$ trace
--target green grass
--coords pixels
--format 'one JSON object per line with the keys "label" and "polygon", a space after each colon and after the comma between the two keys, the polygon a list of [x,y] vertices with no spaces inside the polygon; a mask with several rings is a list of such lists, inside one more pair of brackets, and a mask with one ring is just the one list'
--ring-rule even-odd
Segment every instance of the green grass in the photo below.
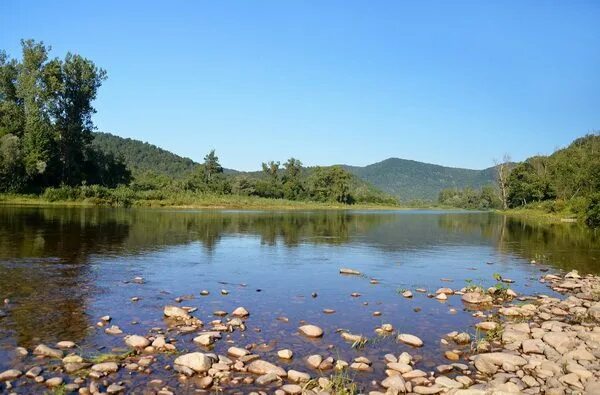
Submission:
{"label": "green grass", "polygon": [[130,351],[120,354],[112,353],[108,353],[98,354],[90,358],[90,362],[95,364],[107,362],[119,362],[133,355],[134,355],[134,351]]}
{"label": "green grass", "polygon": [[[355,383],[353,379],[346,370],[341,371],[336,371],[329,377],[330,383],[328,387],[323,389],[333,395],[355,395],[359,393],[359,386]],[[303,390],[312,389],[318,387],[318,381],[314,379],[307,382],[304,386]]]}

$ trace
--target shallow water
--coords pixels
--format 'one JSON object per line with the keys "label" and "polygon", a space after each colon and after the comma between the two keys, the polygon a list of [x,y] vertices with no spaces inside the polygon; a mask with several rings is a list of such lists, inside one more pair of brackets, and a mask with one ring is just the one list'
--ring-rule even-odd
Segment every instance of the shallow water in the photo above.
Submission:
{"label": "shallow water", "polygon": [[[444,361],[443,351],[457,346],[441,346],[440,337],[453,330],[475,333],[472,325],[476,322],[456,295],[442,303],[414,291],[421,286],[431,292],[441,287],[462,288],[469,279],[475,284],[494,285],[493,273],[516,280],[511,287],[521,294],[552,293],[538,281],[541,268],[558,268],[600,273],[600,235],[573,224],[539,225],[488,213],[429,211],[363,212],[344,211],[290,212],[197,211],[142,209],[0,207],[0,298],[11,300],[0,307],[7,315],[0,319],[0,371],[15,366],[25,369],[33,363],[16,359],[12,351],[16,345],[30,348],[41,342],[51,345],[61,340],[72,340],[82,347],[80,352],[89,355],[125,346],[121,337],[107,335],[94,325],[108,313],[126,334],[147,334],[152,327],[166,327],[162,317],[162,307],[187,294],[194,297],[180,304],[199,308],[195,315],[207,323],[215,310],[231,311],[239,305],[249,309],[248,331],[232,333],[230,340],[236,345],[264,344],[256,350],[267,360],[308,372],[301,356],[318,353],[348,360],[364,354],[374,362],[375,373],[356,373],[355,379],[364,383],[383,378],[383,354],[406,351],[424,358],[416,367],[426,370]],[[391,323],[396,330],[421,337],[426,345],[418,350],[395,342],[392,337],[381,339],[356,351],[334,331],[341,328],[376,339],[374,329],[383,323]],[[296,333],[301,320],[323,327],[326,336],[318,340],[307,340]],[[289,363],[277,359],[276,350],[290,347],[297,356]],[[189,334],[176,343],[179,350],[199,350]],[[176,374],[157,368],[156,375],[176,385]],[[360,270],[365,276],[339,275],[341,266]],[[223,339],[216,344],[215,351],[222,354],[231,345]],[[144,377],[133,377],[128,385],[144,387]],[[413,290],[414,297],[407,300],[397,293],[403,289]],[[144,277],[145,284],[126,282],[136,276]],[[336,314],[323,314],[324,307],[336,310]],[[211,291],[209,296],[198,295],[203,288]],[[221,288],[230,291],[226,297],[220,294]],[[379,280],[379,284],[370,284],[371,277]],[[361,297],[350,297],[353,292],[361,293]],[[161,366],[171,362],[166,356]],[[276,318],[288,317],[288,323]]]}

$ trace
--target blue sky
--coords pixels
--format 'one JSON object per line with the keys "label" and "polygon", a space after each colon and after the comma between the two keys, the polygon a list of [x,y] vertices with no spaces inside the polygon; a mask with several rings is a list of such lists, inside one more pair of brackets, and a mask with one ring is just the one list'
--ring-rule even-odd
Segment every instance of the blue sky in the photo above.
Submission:
{"label": "blue sky", "polygon": [[587,132],[600,129],[600,1],[467,1],[463,2],[343,1],[46,1],[4,0],[0,2],[0,48],[18,57],[20,38],[35,38],[52,46],[55,57],[70,51],[82,54],[107,70],[109,78],[100,89],[95,120],[99,130],[146,141],[200,161],[209,149],[215,148],[224,166],[244,170],[259,169],[260,162],[298,157],[307,165],[343,163],[363,166],[392,156],[458,167],[484,168],[507,152],[517,161],[537,153],[549,153]]}

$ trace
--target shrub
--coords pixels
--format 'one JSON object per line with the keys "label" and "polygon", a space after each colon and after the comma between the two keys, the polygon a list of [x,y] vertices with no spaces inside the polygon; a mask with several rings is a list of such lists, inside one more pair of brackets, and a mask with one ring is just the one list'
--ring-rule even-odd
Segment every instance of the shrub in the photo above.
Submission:
{"label": "shrub", "polygon": [[589,201],[585,215],[585,220],[587,225],[593,228],[597,228],[600,227],[600,193],[595,193],[590,197]]}

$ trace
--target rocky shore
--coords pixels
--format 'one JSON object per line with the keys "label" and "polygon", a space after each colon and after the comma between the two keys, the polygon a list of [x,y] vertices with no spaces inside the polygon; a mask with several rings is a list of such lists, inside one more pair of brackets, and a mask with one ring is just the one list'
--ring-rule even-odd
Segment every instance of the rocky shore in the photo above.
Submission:
{"label": "rocky shore", "polygon": [[[583,276],[574,271],[566,274],[546,274],[539,279],[562,297],[519,295],[506,286],[513,280],[498,278],[498,286],[487,289],[472,285],[460,289],[442,288],[427,295],[442,302],[451,298],[460,298],[469,312],[480,321],[473,327],[458,328],[439,340],[444,349],[443,357],[447,362],[430,369],[418,351],[424,344],[419,335],[419,328],[414,328],[413,333],[400,333],[389,323],[375,328],[374,338],[393,336],[397,342],[410,347],[411,352],[381,355],[378,361],[361,355],[351,360],[338,359],[335,353],[304,355],[297,350],[285,349],[259,350],[257,344],[235,344],[231,334],[247,331],[252,319],[252,310],[241,306],[230,312],[214,312],[216,319],[203,321],[194,308],[176,304],[163,307],[164,327],[157,327],[144,334],[124,334],[109,316],[99,317],[97,328],[112,336],[122,337],[123,351],[89,357],[73,342],[67,340],[51,345],[40,344],[31,349],[15,348],[15,367],[0,373],[0,392],[9,394],[42,393],[117,394],[121,393],[168,394],[184,393],[325,394],[439,394],[473,395],[494,394],[600,394],[600,277],[591,275]],[[297,332],[308,340],[339,336],[358,351],[372,341],[366,336],[343,331],[327,333],[316,323],[302,322]],[[353,374],[370,371],[379,378],[366,385],[359,385],[352,380]],[[304,370],[286,369],[283,361],[303,360]],[[218,342],[227,343],[226,353],[218,354],[211,351]],[[401,291],[403,297],[410,299],[414,292],[429,292],[423,289]],[[362,275],[353,269],[341,269],[343,275]],[[181,337],[191,335],[194,344],[186,344]],[[165,380],[165,375],[176,378],[175,383]],[[133,280],[143,284],[142,278]]]}

